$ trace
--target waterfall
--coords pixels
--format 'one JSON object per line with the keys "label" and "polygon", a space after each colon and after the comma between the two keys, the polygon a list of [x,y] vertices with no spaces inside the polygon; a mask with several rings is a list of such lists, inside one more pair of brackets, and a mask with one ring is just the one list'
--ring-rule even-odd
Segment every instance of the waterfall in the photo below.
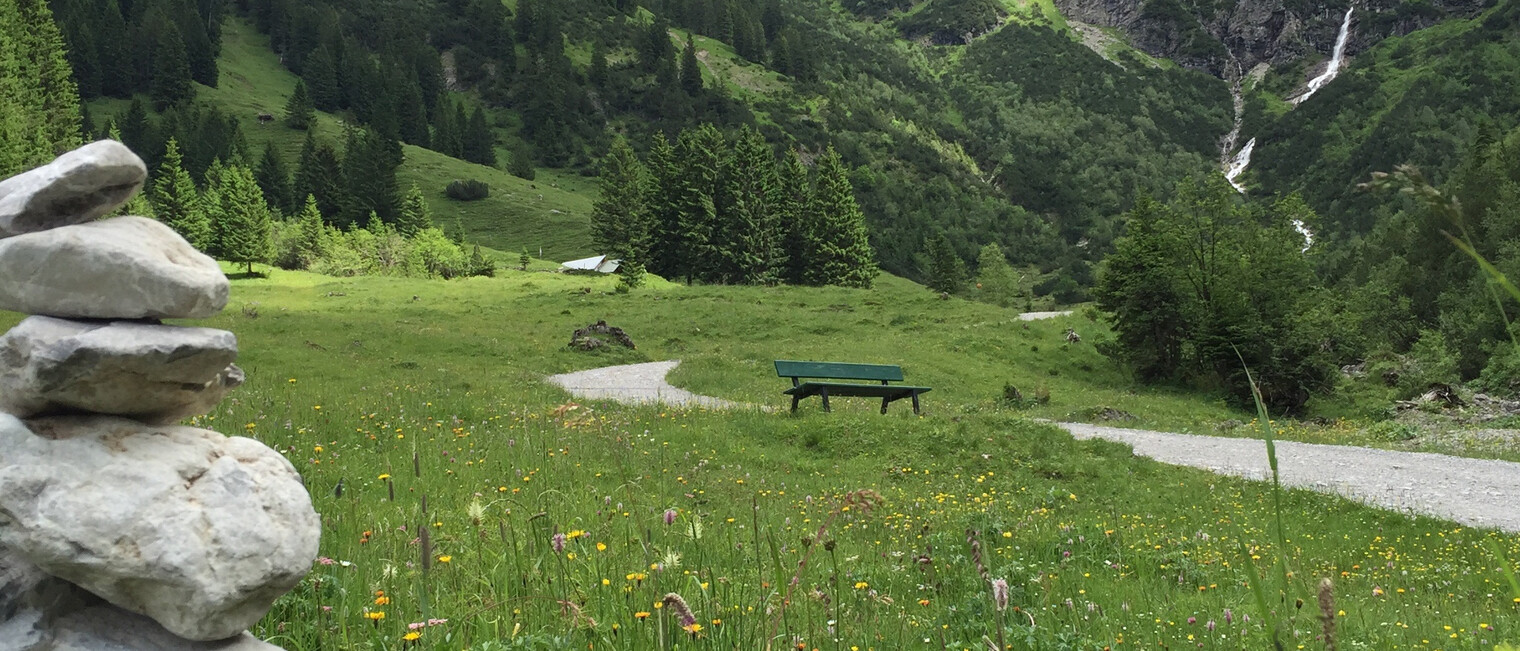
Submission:
{"label": "waterfall", "polygon": [[1347,44],[1354,7],[1349,7],[1343,19],[1332,53],[1331,59],[1325,70],[1318,76],[1310,80],[1304,93],[1291,102],[1295,105],[1300,104],[1337,76],[1343,61],[1345,48]]}
{"label": "waterfall", "polygon": [[1226,177],[1230,184],[1239,192],[1243,194],[1245,190],[1236,180],[1245,170],[1249,166],[1256,139],[1252,138],[1232,157],[1226,172]]}

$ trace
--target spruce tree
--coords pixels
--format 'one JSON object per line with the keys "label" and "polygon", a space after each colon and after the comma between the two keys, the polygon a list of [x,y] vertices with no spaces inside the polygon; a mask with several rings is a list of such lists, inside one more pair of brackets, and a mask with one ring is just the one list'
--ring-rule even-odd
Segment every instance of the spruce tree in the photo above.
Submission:
{"label": "spruce tree", "polygon": [[818,162],[817,179],[813,202],[818,221],[814,239],[817,259],[811,262],[820,284],[865,288],[869,288],[878,272],[874,252],[869,243],[865,218],[856,201],[846,167],[837,152],[831,146]]}
{"label": "spruce tree", "polygon": [[721,266],[717,238],[720,227],[715,200],[718,193],[719,170],[721,162],[726,155],[727,144],[721,133],[709,122],[682,132],[676,147],[676,154],[680,164],[680,185],[675,201],[678,212],[682,265],[681,271],[689,284],[694,279],[710,282],[721,282]]}
{"label": "spruce tree", "polygon": [[976,285],[982,300],[1005,307],[1013,307],[1019,297],[1018,278],[1008,261],[1002,247],[995,243],[989,243],[980,250],[977,263]]}
{"label": "spruce tree", "polygon": [[462,125],[457,124],[455,120],[456,110],[455,103],[445,95],[441,97],[435,105],[432,138],[432,149],[447,156],[461,158],[463,154]]}
{"label": "spruce tree", "polygon": [[703,89],[703,82],[700,62],[697,57],[692,37],[688,34],[687,42],[681,56],[679,74],[681,86],[689,96],[696,97],[700,95]]}
{"label": "spruce tree", "polygon": [[216,257],[230,262],[247,264],[248,273],[253,273],[253,264],[270,262],[274,253],[271,237],[271,217],[265,200],[252,171],[241,165],[232,164],[225,167],[221,174],[221,181],[217,189],[220,208],[213,223]]}
{"label": "spruce tree", "polygon": [[812,272],[817,255],[816,244],[817,221],[814,214],[813,189],[808,170],[802,161],[799,152],[793,148],[784,158],[778,174],[778,194],[775,200],[777,220],[782,233],[783,247],[788,255],[784,268],[783,279],[786,283],[797,285],[822,284]]}
{"label": "spruce tree", "polygon": [[185,45],[177,27],[170,23],[166,23],[164,29],[158,36],[153,52],[153,62],[150,95],[156,110],[162,111],[189,101],[194,95],[190,64],[186,54]]}
{"label": "spruce tree", "polygon": [[151,199],[157,219],[176,231],[199,250],[206,251],[210,248],[212,239],[211,224],[202,206],[200,196],[190,175],[184,168],[177,141],[171,136],[166,143],[166,152],[155,176],[151,194]]}
{"label": "spruce tree", "polygon": [[377,129],[362,131],[356,129],[350,132],[345,148],[343,166],[347,204],[342,213],[346,224],[361,223],[369,213],[374,212],[386,223],[394,222],[399,214],[401,196],[396,175],[404,156],[400,143]]}
{"label": "spruce tree", "polygon": [[342,108],[342,92],[338,77],[338,65],[336,57],[330,48],[325,44],[320,46],[303,60],[301,69],[303,82],[316,109],[326,111],[335,111]]}
{"label": "spruce tree", "polygon": [[680,212],[675,201],[681,193],[682,173],[675,150],[662,132],[656,131],[652,137],[646,165],[647,171],[643,204],[647,213],[646,219],[652,231],[650,255],[645,265],[647,269],[663,277],[672,278],[681,273],[683,242],[680,226]]}
{"label": "spruce tree", "polygon": [[79,97],[61,35],[45,0],[10,0],[0,11],[0,178],[47,162],[57,155],[79,145]]}
{"label": "spruce tree", "polygon": [[297,229],[294,257],[295,267],[301,269],[309,269],[316,265],[326,254],[328,249],[328,227],[324,223],[314,195],[306,195],[303,207],[296,219]]}
{"label": "spruce tree", "polygon": [[325,142],[318,142],[314,131],[308,131],[294,182],[296,196],[313,196],[321,213],[328,223],[338,223],[343,207],[347,204],[341,163],[335,150]]}
{"label": "spruce tree", "polygon": [[720,228],[717,234],[718,260],[717,268],[723,282],[739,284],[774,284],[779,281],[784,260],[776,208],[772,203],[776,196],[778,182],[773,156],[761,135],[746,127],[740,133],[730,154],[723,160],[720,172],[718,211]]}
{"label": "spruce tree", "polygon": [[419,187],[414,183],[408,191],[402,202],[399,217],[396,224],[396,230],[405,237],[412,238],[422,231],[434,227],[430,211],[425,199]]}
{"label": "spruce tree", "polygon": [[598,38],[593,46],[587,77],[588,81],[593,87],[600,88],[604,87],[608,80],[608,67],[606,47],[602,39]]}
{"label": "spruce tree", "polygon": [[954,294],[958,293],[964,288],[965,276],[964,263],[954,250],[944,233],[938,232],[925,241],[925,272],[926,284],[932,291]]}
{"label": "spruce tree", "polygon": [[285,215],[295,214],[296,208],[291,178],[282,159],[275,150],[272,143],[266,145],[256,175],[258,183],[270,207]]}
{"label": "spruce tree", "polygon": [[132,75],[131,68],[129,32],[117,0],[96,0],[95,4],[98,17],[96,46],[100,61],[102,80],[101,90],[104,95],[119,98],[131,97],[132,88],[131,83]]}
{"label": "spruce tree", "polygon": [[303,130],[310,128],[315,118],[315,108],[306,88],[304,81],[298,80],[294,90],[285,106],[285,121],[288,126],[294,129]]}
{"label": "spruce tree", "polygon": [[488,125],[483,107],[477,106],[470,118],[465,132],[463,145],[464,151],[464,159],[470,162],[493,167],[496,163],[496,157],[494,145],[494,135]]}
{"label": "spruce tree", "polygon": [[600,194],[592,208],[592,238],[598,252],[622,261],[625,265],[644,261],[647,256],[650,233],[644,201],[644,171],[632,149],[621,135],[614,139],[608,154],[600,162]]}
{"label": "spruce tree", "polygon": [[[114,211],[110,216],[125,216],[132,215],[152,218],[156,216],[154,207],[147,197],[143,192],[136,193],[126,202]],[[113,127],[108,133],[108,138],[120,142],[120,133]]]}
{"label": "spruce tree", "polygon": [[526,271],[531,260],[528,249],[525,247],[522,251],[519,258],[520,265],[519,270]]}

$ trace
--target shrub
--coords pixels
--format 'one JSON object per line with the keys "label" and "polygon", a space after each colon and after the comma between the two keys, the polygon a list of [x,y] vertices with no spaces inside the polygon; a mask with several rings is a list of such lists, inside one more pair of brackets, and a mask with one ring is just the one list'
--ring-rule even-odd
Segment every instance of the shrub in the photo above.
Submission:
{"label": "shrub", "polygon": [[469,180],[455,180],[446,185],[446,195],[453,199],[461,201],[475,201],[489,197],[489,185],[479,180],[471,179]]}

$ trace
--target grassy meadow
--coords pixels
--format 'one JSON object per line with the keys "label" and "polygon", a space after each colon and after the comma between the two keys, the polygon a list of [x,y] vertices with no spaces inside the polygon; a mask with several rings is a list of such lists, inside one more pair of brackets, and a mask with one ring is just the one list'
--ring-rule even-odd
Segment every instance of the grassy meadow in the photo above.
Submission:
{"label": "grassy meadow", "polygon": [[[283,453],[301,472],[323,520],[322,557],[309,575],[253,632],[291,651],[326,649],[982,649],[1269,648],[1247,579],[1280,554],[1288,561],[1287,589],[1266,599],[1286,625],[1287,648],[1325,649],[1313,585],[1332,578],[1340,649],[1492,649],[1501,639],[1520,640],[1520,600],[1506,589],[1490,544],[1520,560],[1520,539],[1293,490],[1283,500],[1286,546],[1268,531],[1273,499],[1267,486],[1134,458],[1125,445],[1076,440],[1033,417],[1061,418],[1101,404],[1144,414],[1178,430],[1240,415],[1194,398],[1136,389],[1089,345],[1062,345],[1066,326],[1098,334],[1082,317],[1024,324],[1009,310],[936,296],[904,280],[883,276],[874,290],[652,286],[618,295],[611,279],[520,272],[448,282],[382,278],[340,279],[276,270],[267,278],[237,279],[227,312],[202,324],[236,332],[249,382],[199,425],[259,439]],[[882,417],[874,401],[840,399],[829,415],[813,400],[797,415],[753,409],[720,412],[576,402],[541,379],[548,374],[621,363],[682,358],[675,384],[755,405],[784,405],[770,361],[777,358],[901,363],[909,382],[931,386],[921,418],[900,402]],[[603,354],[568,350],[570,331],[599,318],[626,329],[640,348]],[[999,401],[1007,383],[1049,394],[1049,403],[1018,412]],[[988,579],[1008,581],[1007,608],[999,609]]]}

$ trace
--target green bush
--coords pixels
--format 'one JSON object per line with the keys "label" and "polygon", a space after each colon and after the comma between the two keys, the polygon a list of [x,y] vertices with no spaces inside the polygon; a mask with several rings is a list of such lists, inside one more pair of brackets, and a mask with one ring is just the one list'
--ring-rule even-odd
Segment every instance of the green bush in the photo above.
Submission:
{"label": "green bush", "polygon": [[469,180],[454,180],[447,185],[445,191],[450,198],[461,201],[475,201],[487,198],[490,193],[489,185],[479,180],[471,179]]}

